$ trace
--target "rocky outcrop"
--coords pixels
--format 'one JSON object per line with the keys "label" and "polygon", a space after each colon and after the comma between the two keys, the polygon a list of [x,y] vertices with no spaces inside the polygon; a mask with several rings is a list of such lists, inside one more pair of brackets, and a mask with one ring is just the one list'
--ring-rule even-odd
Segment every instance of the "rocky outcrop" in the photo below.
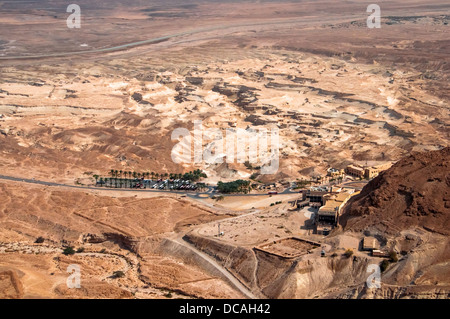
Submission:
{"label": "rocky outcrop", "polygon": [[441,150],[422,153],[416,153],[401,160],[388,170],[382,173],[374,179],[356,196],[347,204],[340,222],[345,230],[361,231],[369,227],[377,227],[387,233],[393,234],[399,231],[413,227],[422,227],[430,231],[446,235],[450,234],[450,148],[448,147]]}
{"label": "rocky outcrop", "polygon": [[7,270],[3,271],[0,271],[0,299],[18,299],[23,297],[24,291],[22,283],[19,277],[16,272],[12,270]]}

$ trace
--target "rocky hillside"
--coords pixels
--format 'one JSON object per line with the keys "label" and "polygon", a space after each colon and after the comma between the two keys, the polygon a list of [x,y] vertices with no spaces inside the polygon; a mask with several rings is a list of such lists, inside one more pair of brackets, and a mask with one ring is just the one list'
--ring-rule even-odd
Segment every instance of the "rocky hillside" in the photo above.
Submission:
{"label": "rocky hillside", "polygon": [[391,233],[417,226],[445,235],[449,235],[450,223],[450,147],[441,150],[422,153],[416,153],[399,161],[390,169],[384,172],[370,182],[359,195],[354,197],[348,204],[341,219],[341,224],[345,230],[361,231],[373,227],[387,233]]}

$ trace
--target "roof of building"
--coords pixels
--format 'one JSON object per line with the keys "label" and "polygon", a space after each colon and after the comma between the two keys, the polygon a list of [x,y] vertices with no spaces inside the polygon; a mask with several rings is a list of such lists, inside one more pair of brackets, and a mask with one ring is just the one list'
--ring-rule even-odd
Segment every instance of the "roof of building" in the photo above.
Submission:
{"label": "roof of building", "polygon": [[334,208],[332,209],[321,207],[319,210],[318,215],[321,216],[336,216],[337,212],[338,211]]}
{"label": "roof of building", "polygon": [[379,244],[377,239],[373,237],[364,237],[363,242],[363,249],[368,250],[372,250],[377,249],[379,248]]}
{"label": "roof of building", "polygon": [[320,208],[319,210],[319,214],[322,215],[332,215],[339,211],[339,210],[344,204],[347,200],[355,194],[352,190],[347,190],[337,193],[331,193],[324,196],[325,201],[325,205]]}
{"label": "roof of building", "polygon": [[328,192],[326,191],[311,191],[307,194],[310,196],[322,196],[328,194]]}
{"label": "roof of building", "polygon": [[365,170],[361,167],[354,165],[348,165],[347,168],[354,169],[359,171],[363,171]]}

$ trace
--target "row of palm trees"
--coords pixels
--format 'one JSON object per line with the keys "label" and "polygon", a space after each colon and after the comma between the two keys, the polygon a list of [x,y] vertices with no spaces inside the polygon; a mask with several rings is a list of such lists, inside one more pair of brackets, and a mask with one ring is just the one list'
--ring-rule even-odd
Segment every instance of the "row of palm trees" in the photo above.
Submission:
{"label": "row of palm trees", "polygon": [[139,178],[143,178],[147,177],[147,179],[151,177],[151,179],[158,178],[180,179],[184,177],[206,177],[202,170],[199,169],[191,171],[187,173],[161,173],[161,174],[153,172],[142,172],[118,170],[111,169],[109,173],[112,178],[128,178]]}
{"label": "row of palm trees", "polygon": [[316,181],[322,184],[327,183],[333,182],[336,181],[339,183],[340,183],[343,181],[344,177],[343,175],[333,176],[328,176],[329,175],[322,177],[323,176],[318,176],[316,177]]}
{"label": "row of palm trees", "polygon": [[142,172],[117,170],[111,169],[109,173],[112,178],[123,178],[121,177],[128,178],[147,178],[147,179],[151,177],[151,179],[168,177],[171,179],[181,178],[183,174],[180,173],[178,174],[161,173],[161,174],[153,172]]}

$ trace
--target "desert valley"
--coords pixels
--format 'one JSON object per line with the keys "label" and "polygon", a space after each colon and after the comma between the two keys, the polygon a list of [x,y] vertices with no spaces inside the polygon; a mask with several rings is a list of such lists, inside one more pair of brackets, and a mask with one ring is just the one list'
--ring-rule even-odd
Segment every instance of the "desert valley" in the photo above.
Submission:
{"label": "desert valley", "polygon": [[[146,1],[134,0],[98,2],[79,0],[82,27],[71,29],[66,24],[68,3],[52,0],[22,2],[0,1],[0,262],[0,298],[270,298],[450,298],[449,216],[450,210],[449,130],[450,120],[450,42],[449,38],[450,6],[446,0],[382,2],[381,28],[367,28],[368,1]],[[195,121],[201,121],[204,128],[237,133],[239,129],[276,129],[279,134],[279,166],[273,174],[262,174],[261,162],[176,162],[174,131],[181,128],[193,133]],[[69,265],[78,265],[81,270],[81,288],[71,289],[67,284]],[[367,286],[370,265],[381,266],[381,285],[375,289]],[[214,138],[206,136],[200,144],[207,149]],[[254,140],[240,149],[245,155]]]}

